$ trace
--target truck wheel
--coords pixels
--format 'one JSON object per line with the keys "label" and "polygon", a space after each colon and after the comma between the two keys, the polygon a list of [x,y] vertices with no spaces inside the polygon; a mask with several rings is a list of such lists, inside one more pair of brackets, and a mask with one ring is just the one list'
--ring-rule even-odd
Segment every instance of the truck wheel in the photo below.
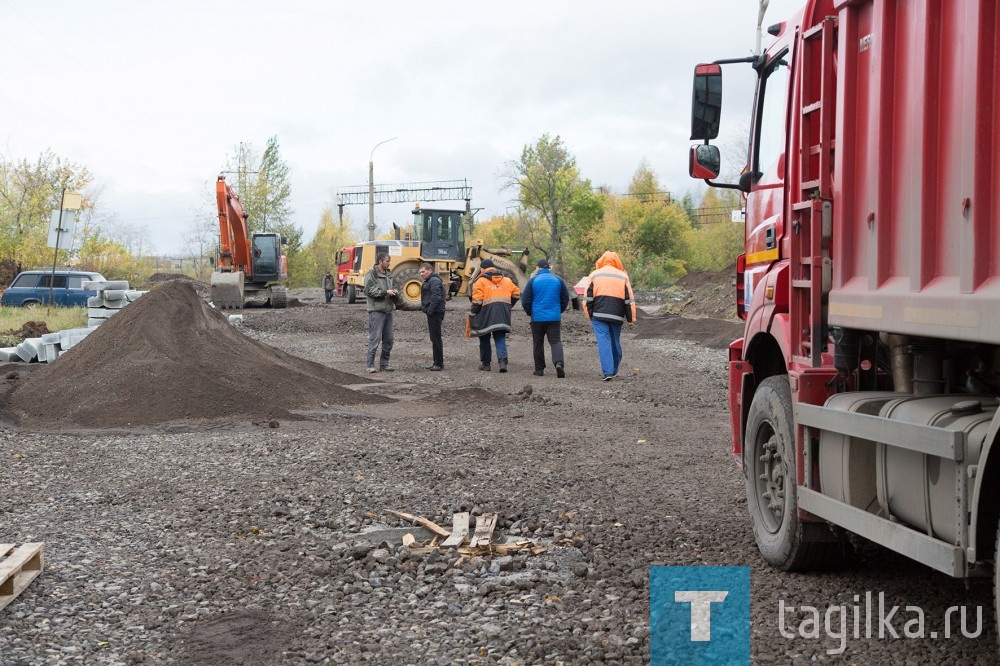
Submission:
{"label": "truck wheel", "polygon": [[345,290],[347,296],[347,300],[349,304],[355,304],[357,299],[356,288],[354,284],[347,285]]}
{"label": "truck wheel", "polygon": [[404,268],[398,268],[391,274],[395,285],[399,292],[400,297],[397,306],[399,310],[420,310],[421,300],[420,295],[423,281],[419,274],[418,268],[413,267],[408,267]]}
{"label": "truck wheel", "polygon": [[757,546],[763,558],[771,565],[789,571],[828,568],[842,563],[846,557],[845,543],[834,538],[824,525],[816,525],[823,541],[811,541],[806,538],[806,527],[799,521],[796,494],[796,479],[794,426],[791,396],[787,374],[765,378],[757,388],[749,412],[745,438],[746,482],[748,505]]}

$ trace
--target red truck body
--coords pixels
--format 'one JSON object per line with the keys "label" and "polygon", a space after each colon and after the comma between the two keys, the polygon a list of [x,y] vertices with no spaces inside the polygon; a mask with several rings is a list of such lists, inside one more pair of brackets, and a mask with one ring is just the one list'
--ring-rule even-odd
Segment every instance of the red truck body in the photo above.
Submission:
{"label": "red truck body", "polygon": [[748,165],[738,185],[746,194],[746,252],[738,259],[737,304],[746,334],[729,347],[732,452],[747,475],[748,502],[760,551],[771,564],[788,569],[819,567],[843,555],[848,547],[838,525],[955,576],[968,576],[994,559],[1000,504],[1000,447],[996,397],[1000,391],[1000,4],[995,0],[810,0],[798,15],[769,29],[775,40],[760,57],[697,66],[691,138],[706,140],[691,151],[691,175],[719,186],[720,152],[708,142],[718,134],[722,67],[744,62],[758,72]]}

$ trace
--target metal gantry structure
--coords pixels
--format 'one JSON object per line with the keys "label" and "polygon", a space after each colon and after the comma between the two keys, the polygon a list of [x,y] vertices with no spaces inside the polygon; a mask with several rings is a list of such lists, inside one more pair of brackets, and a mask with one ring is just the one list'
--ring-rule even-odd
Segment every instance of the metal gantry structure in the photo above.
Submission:
{"label": "metal gantry structure", "polygon": [[471,205],[472,188],[465,179],[459,180],[420,182],[403,184],[376,184],[370,194],[369,185],[340,187],[336,191],[336,202],[338,207],[339,223],[343,224],[344,206],[389,203],[402,203],[422,201],[431,201],[464,200],[468,224],[471,225],[472,210]]}

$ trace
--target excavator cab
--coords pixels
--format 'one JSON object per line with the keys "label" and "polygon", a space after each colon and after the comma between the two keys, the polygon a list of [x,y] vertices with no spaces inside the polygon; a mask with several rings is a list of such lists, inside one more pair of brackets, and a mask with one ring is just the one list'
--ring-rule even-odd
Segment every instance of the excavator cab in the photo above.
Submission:
{"label": "excavator cab", "polygon": [[274,233],[257,233],[252,235],[251,246],[251,257],[253,282],[273,282],[281,280],[287,277],[287,270],[284,264],[284,256],[280,246],[287,243],[287,239]]}
{"label": "excavator cab", "polygon": [[430,261],[436,260],[459,261],[464,260],[466,252],[464,223],[464,211],[458,210],[437,210],[417,208],[413,209],[414,225],[418,232],[420,240],[420,256]]}

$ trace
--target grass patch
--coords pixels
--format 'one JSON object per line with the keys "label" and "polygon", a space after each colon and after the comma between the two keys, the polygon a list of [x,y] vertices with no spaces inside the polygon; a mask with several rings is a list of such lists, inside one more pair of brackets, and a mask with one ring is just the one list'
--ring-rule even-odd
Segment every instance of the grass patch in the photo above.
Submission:
{"label": "grass patch", "polygon": [[51,333],[66,329],[87,327],[87,307],[49,307],[39,306],[34,308],[12,307],[0,307],[0,347],[14,346],[22,342],[25,337],[22,331],[28,329],[39,328],[42,323]]}

